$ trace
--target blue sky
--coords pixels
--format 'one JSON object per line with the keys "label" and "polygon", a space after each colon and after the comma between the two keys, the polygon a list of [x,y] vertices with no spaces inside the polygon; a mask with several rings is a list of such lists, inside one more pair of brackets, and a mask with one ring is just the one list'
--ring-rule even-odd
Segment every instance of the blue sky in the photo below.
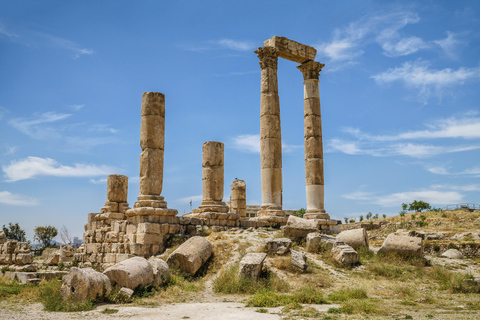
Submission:
{"label": "blue sky", "polygon": [[[402,202],[424,200],[439,208],[451,203],[480,202],[480,107],[480,3],[476,1],[143,1],[0,1],[0,164],[2,171],[0,183],[0,225],[18,221],[31,239],[35,225],[66,226],[74,236],[81,237],[88,212],[98,212],[105,202],[107,174],[117,173],[129,176],[129,202],[132,207],[138,193],[140,109],[141,96],[144,91],[158,91],[166,94],[166,133],[163,195],[171,208],[177,208],[180,214],[190,211],[189,200],[196,208],[201,202],[201,151],[203,142],[213,140],[225,142],[225,200],[229,199],[231,182],[236,178],[246,180],[248,204],[261,204],[259,140],[260,68],[254,50],[276,34],[315,47],[318,51],[316,60],[326,64],[320,77],[325,166],[325,208],[333,218],[354,217],[370,212],[391,215],[398,213]],[[294,62],[280,60],[278,72],[283,144],[284,209],[297,209],[305,206],[303,131],[303,79]]]}

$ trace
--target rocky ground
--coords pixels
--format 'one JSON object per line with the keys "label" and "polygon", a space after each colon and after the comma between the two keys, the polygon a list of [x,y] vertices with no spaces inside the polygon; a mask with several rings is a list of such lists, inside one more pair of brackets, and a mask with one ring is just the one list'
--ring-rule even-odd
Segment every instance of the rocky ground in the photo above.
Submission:
{"label": "rocky ground", "polygon": [[[432,250],[426,256],[427,264],[407,263],[399,260],[389,261],[379,259],[372,253],[361,253],[361,264],[352,268],[338,267],[327,254],[307,253],[308,263],[307,273],[300,272],[291,266],[290,256],[267,256],[265,267],[287,283],[291,292],[308,285],[323,293],[327,303],[318,305],[286,306],[271,308],[245,307],[249,295],[240,294],[228,295],[215,293],[214,282],[221,273],[237,263],[245,253],[262,251],[267,240],[283,236],[280,230],[235,230],[211,234],[206,238],[213,244],[215,256],[204,276],[170,287],[162,289],[152,296],[135,299],[133,303],[120,305],[110,304],[100,304],[93,311],[68,313],[46,312],[40,303],[26,299],[6,299],[0,302],[0,319],[99,319],[122,318],[147,319],[339,319],[480,319],[480,293],[469,293],[462,279],[454,276],[467,274],[480,277],[480,258],[454,259],[440,258],[445,247],[458,247],[464,244],[480,244],[475,235],[480,231],[480,212],[452,212],[416,214],[413,220],[411,215],[366,221],[380,226],[368,231],[372,251],[376,251],[388,234],[399,229],[434,235],[424,242],[439,251]],[[294,244],[294,249],[305,252],[305,243]],[[362,293],[361,297],[347,296],[352,289]],[[353,225],[342,225],[344,229],[359,227],[359,223]],[[422,221],[424,225],[420,226],[415,221]],[[425,215],[426,219],[420,220],[420,215]]]}

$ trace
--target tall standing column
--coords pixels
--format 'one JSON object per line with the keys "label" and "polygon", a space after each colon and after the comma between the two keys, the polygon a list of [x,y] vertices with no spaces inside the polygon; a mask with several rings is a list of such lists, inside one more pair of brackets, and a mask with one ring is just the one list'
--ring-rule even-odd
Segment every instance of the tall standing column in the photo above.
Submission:
{"label": "tall standing column", "polygon": [[228,206],[223,202],[224,190],[224,145],[222,142],[212,141],[208,141],[203,144],[202,153],[202,182],[203,200],[198,209],[199,212],[211,212],[228,213]]}
{"label": "tall standing column", "polygon": [[[139,182],[140,190],[139,195],[133,209],[127,211],[127,215],[144,215],[148,214],[163,215],[175,215],[179,212],[173,209],[167,209],[167,204],[164,200],[164,197],[160,195],[162,191],[163,183],[164,148],[165,130],[165,98],[164,94],[157,92],[146,92],[142,95],[141,116],[141,125],[140,144],[142,151],[140,158],[140,173]],[[141,210],[148,207],[151,210]]]}
{"label": "tall standing column", "polygon": [[303,73],[304,81],[304,124],[305,158],[306,191],[307,207],[304,217],[314,219],[330,219],[324,208],[324,181],[323,158],[322,126],[321,123],[321,111],[319,91],[319,73],[325,65],[314,61],[308,61],[297,67]]}
{"label": "tall standing column", "polygon": [[262,205],[258,215],[259,217],[272,216],[277,216],[284,217],[285,215],[282,209],[282,160],[281,137],[280,112],[277,77],[278,49],[271,47],[261,47],[254,52],[257,53],[260,60],[261,72],[261,90],[260,113],[260,137],[261,171]]}

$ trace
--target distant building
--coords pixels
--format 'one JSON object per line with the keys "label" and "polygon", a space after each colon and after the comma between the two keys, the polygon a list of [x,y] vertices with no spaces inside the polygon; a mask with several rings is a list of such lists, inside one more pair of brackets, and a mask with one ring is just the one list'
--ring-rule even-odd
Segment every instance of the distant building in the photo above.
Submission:
{"label": "distant building", "polygon": [[74,237],[73,242],[73,246],[77,247],[81,245],[82,243],[83,245],[83,240],[77,237]]}

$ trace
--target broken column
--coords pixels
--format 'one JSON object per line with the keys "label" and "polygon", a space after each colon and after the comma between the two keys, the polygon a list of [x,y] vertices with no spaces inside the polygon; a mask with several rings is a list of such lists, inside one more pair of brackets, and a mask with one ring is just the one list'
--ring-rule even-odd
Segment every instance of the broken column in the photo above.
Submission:
{"label": "broken column", "polygon": [[114,174],[108,176],[107,181],[107,199],[105,203],[100,212],[101,214],[96,217],[97,220],[112,219],[116,220],[120,220],[124,219],[124,214],[129,208],[127,200],[128,192],[128,177],[123,175]]}
{"label": "broken column", "polygon": [[306,197],[307,201],[307,209],[304,218],[319,219],[330,219],[324,208],[324,181],[323,158],[322,126],[321,123],[321,112],[319,92],[319,73],[325,65],[314,61],[307,61],[296,67],[303,73],[304,83],[304,130],[305,152]]}
{"label": "broken column", "polygon": [[239,214],[242,219],[246,218],[246,185],[244,180],[235,179],[231,185],[230,204],[230,208],[229,212]]}
{"label": "broken column", "polygon": [[133,208],[127,212],[127,216],[136,215],[176,215],[178,212],[174,209],[168,209],[164,197],[160,195],[162,191],[163,181],[164,145],[165,119],[165,97],[162,93],[156,92],[146,92],[142,95],[141,118],[141,132],[140,143],[142,150],[140,157],[140,176],[139,181],[140,189],[140,193]]}
{"label": "broken column", "polygon": [[262,203],[261,209],[258,213],[258,217],[264,220],[269,220],[269,217],[279,220],[285,220],[285,214],[282,209],[282,151],[281,140],[280,109],[278,92],[277,73],[278,51],[275,47],[264,46],[255,51],[260,59],[261,75],[261,91],[260,114],[260,137],[261,171]]}

